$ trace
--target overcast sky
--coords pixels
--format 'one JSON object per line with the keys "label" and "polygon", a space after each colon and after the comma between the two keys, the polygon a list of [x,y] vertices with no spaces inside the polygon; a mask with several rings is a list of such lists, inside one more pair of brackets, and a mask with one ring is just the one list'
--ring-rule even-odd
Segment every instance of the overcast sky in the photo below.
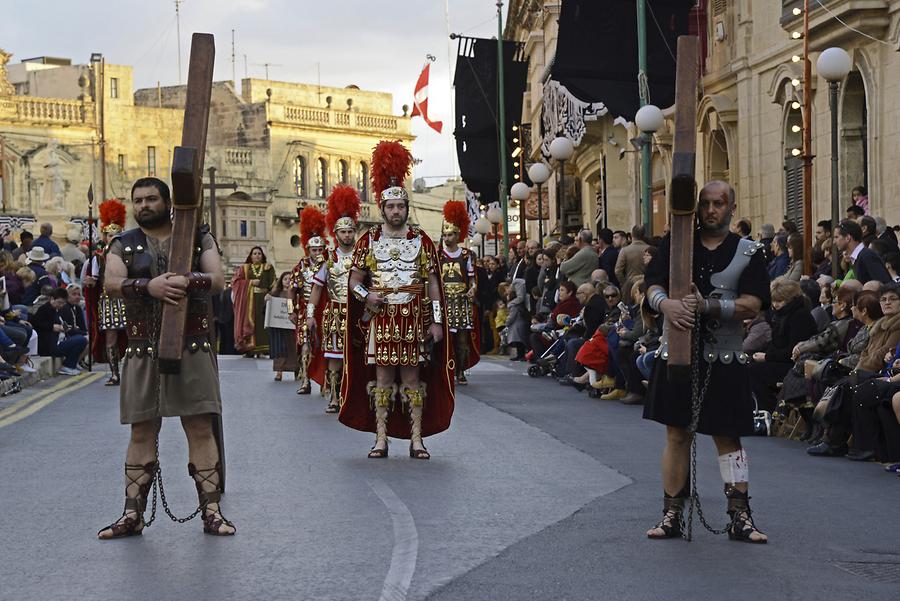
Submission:
{"label": "overcast sky", "polygon": [[[400,115],[402,104],[412,105],[413,86],[428,53],[438,58],[431,68],[429,117],[444,122],[443,134],[436,134],[419,117],[413,119],[414,155],[424,162],[415,168],[414,177],[455,175],[456,169],[451,160],[453,119],[450,110],[450,70],[457,43],[448,48],[444,0],[182,0],[181,11],[182,69],[186,77],[191,32],[213,32],[217,43],[216,81],[231,79],[231,30],[235,29],[236,61],[235,71],[238,81],[245,76],[243,55],[247,55],[249,77],[264,78],[264,63],[270,63],[269,77],[276,80],[317,83],[316,63],[320,64],[322,85],[341,87],[351,84],[367,89],[393,93],[395,113]],[[109,63],[133,65],[136,88],[178,84],[177,42],[174,0],[1,0],[3,17],[0,21],[0,47],[14,54],[11,63],[42,55],[70,58],[76,63],[87,63],[91,52],[101,52]],[[479,37],[496,37],[496,0],[448,0],[451,31]]]}

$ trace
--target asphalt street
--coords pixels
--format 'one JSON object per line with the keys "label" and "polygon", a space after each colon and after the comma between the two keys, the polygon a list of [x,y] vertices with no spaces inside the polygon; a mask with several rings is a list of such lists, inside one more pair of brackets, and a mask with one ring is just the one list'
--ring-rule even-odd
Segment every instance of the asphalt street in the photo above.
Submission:
{"label": "asphalt street", "polygon": [[[269,361],[226,357],[220,361],[229,483],[222,508],[239,530],[233,539],[203,536],[199,522],[177,525],[161,514],[141,538],[98,542],[94,533],[121,514],[122,466],[129,431],[118,423],[118,393],[95,375],[54,381],[0,401],[0,600],[236,599],[415,600],[772,599],[896,599],[900,594],[900,479],[885,474],[879,465],[807,457],[798,443],[775,439],[749,439],[753,505],[759,526],[771,536],[767,547],[735,543],[695,528],[695,542],[646,540],[643,533],[659,519],[661,500],[658,466],[663,427],[640,419],[640,408],[587,398],[548,379],[527,378],[522,365],[489,358],[470,372],[470,386],[459,389],[452,429],[425,442],[434,456],[430,462],[410,461],[404,441],[395,441],[387,461],[365,459],[373,437],[338,425],[320,396],[297,397],[293,381],[273,382]],[[177,514],[187,515],[197,501],[187,471],[186,444],[176,419],[166,421],[160,441],[167,496]],[[713,446],[704,439],[698,452],[705,514],[719,527],[725,523],[723,495]]]}

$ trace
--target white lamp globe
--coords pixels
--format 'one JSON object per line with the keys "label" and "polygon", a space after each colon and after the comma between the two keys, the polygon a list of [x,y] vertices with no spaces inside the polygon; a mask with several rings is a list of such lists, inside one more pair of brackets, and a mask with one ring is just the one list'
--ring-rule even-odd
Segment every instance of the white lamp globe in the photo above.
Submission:
{"label": "white lamp globe", "polygon": [[531,165],[528,169],[528,173],[530,180],[536,184],[544,184],[549,178],[551,173],[547,165],[541,162]]}
{"label": "white lamp globe", "polygon": [[832,47],[823,51],[817,60],[817,70],[820,75],[830,82],[842,81],[849,73],[852,69],[852,60],[849,54],[841,48],[837,47]]}
{"label": "white lamp globe", "polygon": [[531,188],[526,184],[522,182],[518,182],[513,184],[510,190],[510,196],[515,200],[520,201],[527,200],[530,194]]}
{"label": "white lamp globe", "polygon": [[657,106],[648,104],[640,108],[635,115],[635,123],[640,131],[652,133],[661,130],[664,124],[664,117],[662,112]]}
{"label": "white lamp globe", "polygon": [[486,215],[491,224],[499,224],[502,220],[502,212],[500,208],[496,206],[489,208]]}
{"label": "white lamp globe", "polygon": [[559,136],[552,141],[549,148],[551,156],[558,161],[565,161],[571,159],[574,154],[574,145],[571,140],[563,136]]}
{"label": "white lamp globe", "polygon": [[482,216],[477,219],[475,223],[475,229],[478,233],[483,235],[488,233],[492,230],[492,225],[490,221],[486,218]]}

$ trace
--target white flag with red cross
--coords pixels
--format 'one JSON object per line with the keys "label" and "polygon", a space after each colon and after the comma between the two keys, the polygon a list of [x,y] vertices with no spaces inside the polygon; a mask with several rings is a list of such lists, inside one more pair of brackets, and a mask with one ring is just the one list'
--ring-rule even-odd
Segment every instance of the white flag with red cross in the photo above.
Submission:
{"label": "white flag with red cross", "polygon": [[428,92],[429,80],[430,62],[426,62],[419,76],[415,86],[414,97],[414,104],[411,117],[421,116],[428,125],[438,133],[442,131],[442,121],[432,121],[428,115]]}

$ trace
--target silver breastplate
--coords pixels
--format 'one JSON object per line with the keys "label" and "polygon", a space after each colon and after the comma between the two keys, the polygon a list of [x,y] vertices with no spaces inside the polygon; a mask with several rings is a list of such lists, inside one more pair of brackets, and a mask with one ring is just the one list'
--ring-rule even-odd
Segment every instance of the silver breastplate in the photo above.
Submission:
{"label": "silver breastplate", "polygon": [[[420,235],[408,240],[406,237],[394,238],[382,234],[378,240],[372,240],[370,248],[375,260],[376,265],[371,274],[374,287],[388,289],[421,284],[423,280],[421,274],[420,257],[422,250],[422,241]],[[413,298],[413,294],[408,292],[389,292],[384,295],[388,304],[401,304],[409,302]]]}
{"label": "silver breastplate", "polygon": [[338,249],[334,260],[329,260],[328,273],[328,291],[330,299],[338,302],[345,303],[348,301],[348,293],[349,273],[352,266],[352,254],[343,255],[339,249]]}

